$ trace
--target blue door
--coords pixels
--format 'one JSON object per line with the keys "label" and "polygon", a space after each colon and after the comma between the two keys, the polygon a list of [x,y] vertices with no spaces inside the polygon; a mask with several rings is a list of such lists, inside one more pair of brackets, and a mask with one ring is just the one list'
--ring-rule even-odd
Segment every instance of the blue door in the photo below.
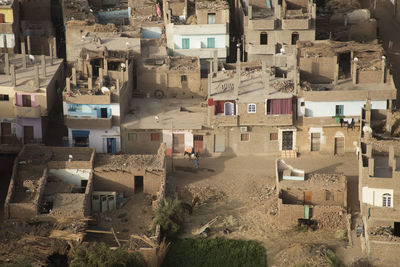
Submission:
{"label": "blue door", "polygon": [[116,154],[116,138],[107,138],[107,153],[109,153]]}

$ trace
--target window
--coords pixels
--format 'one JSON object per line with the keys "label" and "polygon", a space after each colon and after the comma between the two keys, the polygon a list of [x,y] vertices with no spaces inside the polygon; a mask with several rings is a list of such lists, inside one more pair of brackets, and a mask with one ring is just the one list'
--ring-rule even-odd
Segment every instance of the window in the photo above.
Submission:
{"label": "window", "polygon": [[270,141],[274,141],[278,140],[278,133],[270,133]]}
{"label": "window", "polygon": [[226,115],[235,115],[235,111],[234,104],[230,102],[225,102],[224,106],[225,114]]}
{"label": "window", "polygon": [[267,115],[275,115],[292,114],[292,99],[270,99],[272,100],[267,100],[266,106],[267,104],[266,112],[267,110]]}
{"label": "window", "polygon": [[189,49],[190,47],[190,39],[188,38],[182,38],[182,49]]}
{"label": "window", "polygon": [[24,107],[31,107],[31,95],[22,95],[22,103]]}
{"label": "window", "polygon": [[207,48],[215,48],[215,38],[207,38]]}
{"label": "window", "polygon": [[268,43],[268,34],[266,33],[261,33],[260,36],[260,44],[263,45],[267,45]]}
{"label": "window", "polygon": [[335,108],[335,115],[336,117],[343,116],[344,112],[344,105],[336,105]]}
{"label": "window", "polygon": [[185,75],[181,75],[181,82],[186,82],[187,80],[187,76]]}
{"label": "window", "polygon": [[296,44],[299,39],[299,33],[295,32],[292,33],[291,43],[292,45],[296,45]]}
{"label": "window", "polygon": [[391,207],[391,202],[392,202],[391,198],[391,194],[386,193],[384,194],[383,195],[383,207]]}
{"label": "window", "polygon": [[207,23],[210,24],[216,24],[216,13],[208,13],[208,19]]}
{"label": "window", "polygon": [[0,95],[0,101],[9,101],[9,95],[1,94]]}
{"label": "window", "polygon": [[151,141],[160,141],[160,133],[151,133]]}
{"label": "window", "polygon": [[334,200],[334,196],[332,192],[327,190],[325,192],[325,197],[326,201],[333,200]]}
{"label": "window", "polygon": [[300,104],[301,107],[304,107],[305,106],[305,102],[303,100]]}
{"label": "window", "polygon": [[135,133],[128,133],[128,141],[132,141],[132,142],[137,140],[137,134]]}
{"label": "window", "polygon": [[256,104],[248,104],[247,108],[247,112],[250,113],[256,113]]}
{"label": "window", "polygon": [[242,133],[241,136],[241,141],[249,141],[249,133]]}

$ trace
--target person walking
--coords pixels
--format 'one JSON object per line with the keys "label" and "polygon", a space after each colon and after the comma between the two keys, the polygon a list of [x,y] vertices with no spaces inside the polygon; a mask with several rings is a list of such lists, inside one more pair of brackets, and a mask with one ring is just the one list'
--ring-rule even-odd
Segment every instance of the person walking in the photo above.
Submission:
{"label": "person walking", "polygon": [[195,168],[199,168],[199,163],[197,155],[194,160]]}

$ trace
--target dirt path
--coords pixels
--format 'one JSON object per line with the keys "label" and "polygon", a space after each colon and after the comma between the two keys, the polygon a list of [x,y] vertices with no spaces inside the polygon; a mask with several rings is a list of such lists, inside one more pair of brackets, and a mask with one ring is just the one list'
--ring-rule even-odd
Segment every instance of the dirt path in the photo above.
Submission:
{"label": "dirt path", "polygon": [[[184,237],[192,236],[192,231],[217,216],[221,217],[212,228],[212,235],[221,235],[231,238],[254,239],[263,243],[267,250],[269,266],[288,266],[299,263],[308,264],[312,266],[322,266],[318,256],[320,244],[326,245],[337,251],[345,263],[350,263],[361,254],[361,249],[356,247],[347,249],[347,243],[335,238],[335,231],[321,230],[313,232],[299,232],[292,229],[282,229],[276,215],[277,209],[277,201],[275,187],[275,157],[249,156],[251,157],[225,157],[200,159],[200,169],[195,169],[193,161],[181,159],[175,159],[176,172],[170,175],[168,182],[168,191],[170,195],[176,192],[187,202],[191,200],[187,191],[202,192],[199,206],[194,209],[193,214],[186,218]],[[358,196],[358,174],[357,161],[354,154],[349,154],[342,157],[335,157],[327,155],[308,154],[294,160],[290,159],[285,160],[288,164],[292,164],[298,168],[305,169],[307,173],[315,172],[334,173],[344,173],[349,179],[351,193],[348,201],[353,211],[359,209]]]}

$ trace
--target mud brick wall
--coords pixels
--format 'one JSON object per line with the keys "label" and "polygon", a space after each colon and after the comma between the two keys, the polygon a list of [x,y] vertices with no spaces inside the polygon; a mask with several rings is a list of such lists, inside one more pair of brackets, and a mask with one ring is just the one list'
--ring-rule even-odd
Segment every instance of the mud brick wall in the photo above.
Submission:
{"label": "mud brick wall", "polygon": [[9,219],[26,219],[34,217],[37,215],[37,210],[38,206],[33,203],[9,203],[8,206],[8,211]]}
{"label": "mud brick wall", "polygon": [[144,182],[144,193],[156,195],[160,190],[161,186],[164,182],[165,185],[165,172],[161,171],[153,170],[151,171],[146,171],[144,177],[143,184]]}
{"label": "mud brick wall", "polygon": [[357,76],[357,81],[359,84],[368,83],[381,83],[382,78],[382,74],[383,74],[381,70],[377,71],[358,71]]}
{"label": "mud brick wall", "polygon": [[72,162],[64,161],[50,161],[48,164],[48,168],[51,169],[92,169],[92,163],[89,161],[70,161]]}
{"label": "mud brick wall", "polygon": [[304,57],[299,58],[299,69],[301,76],[304,76],[304,78],[310,78],[322,81],[332,81],[334,78],[335,69],[336,65],[336,57],[312,57],[308,58]]}
{"label": "mud brick wall", "polygon": [[379,241],[373,241],[369,240],[369,254],[368,252],[369,259],[371,259],[376,266],[397,266],[399,265],[400,257],[400,244],[399,242]]}
{"label": "mud brick wall", "polygon": [[298,219],[300,218],[304,218],[304,207],[303,205],[299,205],[283,204],[281,199],[279,199],[278,202],[279,217],[279,221],[282,225],[287,227],[297,225]]}
{"label": "mud brick wall", "polygon": [[[99,171],[95,170],[93,177],[93,191],[112,191],[121,192],[127,197],[134,195],[134,191],[135,187],[134,182],[134,174],[129,172],[115,171]],[[144,172],[137,174],[138,175],[143,176]]]}

